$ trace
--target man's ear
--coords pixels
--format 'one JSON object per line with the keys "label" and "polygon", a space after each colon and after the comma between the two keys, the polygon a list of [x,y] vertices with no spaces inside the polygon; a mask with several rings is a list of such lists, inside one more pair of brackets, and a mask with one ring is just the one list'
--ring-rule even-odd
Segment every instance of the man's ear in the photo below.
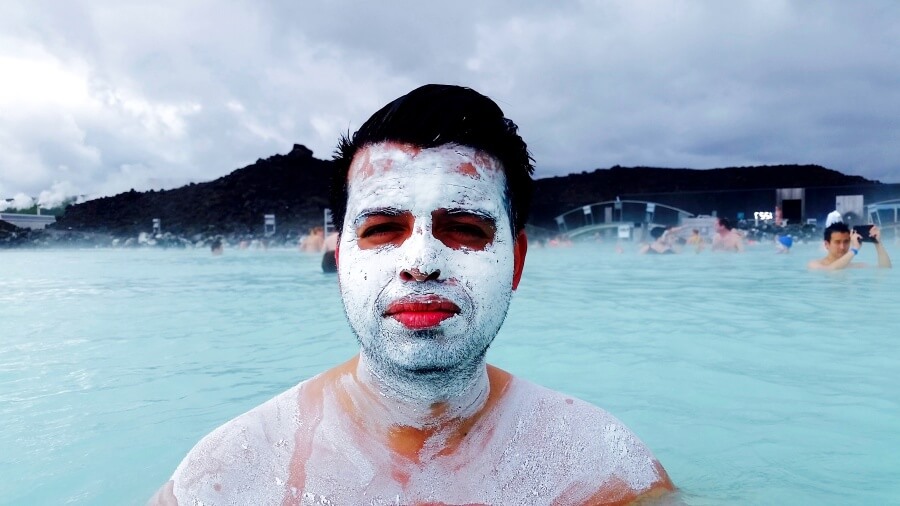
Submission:
{"label": "man's ear", "polygon": [[512,285],[512,289],[516,290],[520,281],[523,272],[528,242],[524,229],[518,233],[514,243],[514,272]]}
{"label": "man's ear", "polygon": [[[336,271],[339,271],[339,261],[340,239],[340,235],[338,235],[338,239],[335,246],[334,257],[335,255],[335,265]],[[340,288],[340,276],[336,276],[338,284],[339,290]]]}

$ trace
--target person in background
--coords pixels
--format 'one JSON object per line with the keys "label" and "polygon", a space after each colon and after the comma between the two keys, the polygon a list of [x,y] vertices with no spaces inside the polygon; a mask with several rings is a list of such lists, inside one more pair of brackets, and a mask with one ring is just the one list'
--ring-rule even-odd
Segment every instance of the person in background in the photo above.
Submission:
{"label": "person in background", "polygon": [[793,244],[793,240],[791,236],[787,235],[776,235],[775,237],[776,253],[780,254],[784,254],[789,253],[791,248]]}
{"label": "person in background", "polygon": [[[845,223],[838,221],[827,226],[824,232],[824,246],[827,253],[824,258],[811,260],[808,264],[808,268],[814,270],[838,270],[853,267],[869,267],[867,263],[852,263],[862,247],[861,236],[856,230],[851,230]],[[874,246],[876,250],[878,259],[877,268],[891,268],[892,264],[888,254],[880,239],[880,231],[877,226],[872,226],[868,235],[875,240]]]}
{"label": "person in background", "polygon": [[220,238],[216,238],[210,245],[212,255],[217,256],[222,255],[223,251],[223,243]]}
{"label": "person in background", "polygon": [[319,253],[323,251],[324,247],[324,231],[322,227],[317,226],[311,228],[308,235],[303,238],[299,246],[300,252],[308,252]]}
{"label": "person in background", "polygon": [[679,228],[675,227],[666,228],[662,227],[655,227],[650,230],[650,234],[654,241],[648,244],[644,244],[639,250],[639,254],[674,254],[678,252],[674,244],[675,234]]}
{"label": "person in background", "polygon": [[716,232],[713,238],[712,246],[712,250],[717,251],[744,252],[744,239],[742,235],[735,230],[729,220],[723,217],[718,217],[716,224]]}
{"label": "person in background", "polygon": [[700,234],[700,229],[693,228],[691,234],[686,241],[687,245],[694,247],[696,253],[700,253],[705,248],[705,242],[703,238]]}

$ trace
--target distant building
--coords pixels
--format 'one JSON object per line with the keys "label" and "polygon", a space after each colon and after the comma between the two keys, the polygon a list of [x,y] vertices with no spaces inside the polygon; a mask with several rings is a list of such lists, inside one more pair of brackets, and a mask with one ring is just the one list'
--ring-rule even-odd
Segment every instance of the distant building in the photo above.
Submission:
{"label": "distant building", "polygon": [[0,220],[7,222],[20,228],[37,229],[43,229],[48,225],[56,222],[56,217],[48,215],[39,215],[12,213],[0,213]]}
{"label": "distant building", "polygon": [[862,185],[830,186],[797,188],[780,188],[712,191],[688,191],[659,193],[623,194],[622,199],[629,199],[651,201],[686,210],[696,215],[716,215],[736,219],[754,220],[755,215],[764,215],[769,219],[774,219],[777,207],[783,220],[789,224],[804,224],[814,220],[821,225],[830,211],[838,210],[853,222],[866,221],[866,206],[879,202],[890,201],[900,198],[900,184],[866,184]]}

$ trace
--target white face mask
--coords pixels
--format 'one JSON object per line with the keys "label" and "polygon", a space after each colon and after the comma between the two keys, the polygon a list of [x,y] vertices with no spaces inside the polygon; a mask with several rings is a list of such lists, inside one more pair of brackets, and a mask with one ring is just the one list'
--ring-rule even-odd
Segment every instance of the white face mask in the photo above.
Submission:
{"label": "white face mask", "polygon": [[[471,148],[452,145],[423,149],[397,143],[380,143],[365,147],[355,157],[349,172],[347,208],[339,246],[339,278],[346,314],[367,359],[383,373],[433,372],[478,364],[505,319],[513,288],[514,244],[505,193],[505,176],[499,161]],[[445,237],[457,230],[446,224],[447,216],[464,216],[490,223],[491,240],[473,247],[459,244]],[[387,221],[395,239],[372,246],[369,236],[372,220]],[[414,312],[425,307],[437,310],[424,315]],[[402,312],[413,306],[413,314]],[[396,225],[400,215],[405,224]]]}

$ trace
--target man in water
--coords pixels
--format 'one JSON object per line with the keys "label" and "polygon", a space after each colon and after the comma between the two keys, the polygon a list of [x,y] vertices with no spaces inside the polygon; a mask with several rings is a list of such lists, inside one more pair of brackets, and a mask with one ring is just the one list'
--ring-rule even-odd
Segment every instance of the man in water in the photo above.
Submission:
{"label": "man in water", "polygon": [[341,231],[337,249],[338,277],[346,316],[361,348],[358,356],[302,383],[216,429],[194,447],[154,499],[157,504],[404,504],[588,505],[623,504],[664,494],[674,488],[664,469],[640,440],[612,415],[585,402],[522,380],[485,362],[486,351],[499,330],[523,271],[527,242],[524,229],[532,192],[532,160],[516,128],[492,100],[467,88],[429,84],[400,97],[374,114],[352,137],[342,139],[335,157],[336,177],[331,203],[336,227]]}
{"label": "man in water", "polygon": [[716,233],[713,238],[712,245],[712,249],[716,250],[738,252],[743,252],[744,248],[743,240],[743,236],[735,230],[727,218],[719,217],[716,222]]}
{"label": "man in water", "polygon": [[[852,267],[869,267],[864,263],[852,263],[862,246],[860,234],[855,230],[851,230],[845,223],[838,221],[827,226],[824,233],[824,244],[827,254],[824,258],[812,260],[808,263],[808,269],[827,270],[837,270]],[[891,268],[892,264],[887,252],[880,239],[880,231],[877,226],[872,226],[868,235],[875,240],[875,245],[878,261],[877,267],[884,268]]]}
{"label": "man in water", "polygon": [[298,248],[302,252],[308,252],[321,253],[324,249],[324,229],[321,227],[312,227],[309,232],[309,234],[302,238]]}

